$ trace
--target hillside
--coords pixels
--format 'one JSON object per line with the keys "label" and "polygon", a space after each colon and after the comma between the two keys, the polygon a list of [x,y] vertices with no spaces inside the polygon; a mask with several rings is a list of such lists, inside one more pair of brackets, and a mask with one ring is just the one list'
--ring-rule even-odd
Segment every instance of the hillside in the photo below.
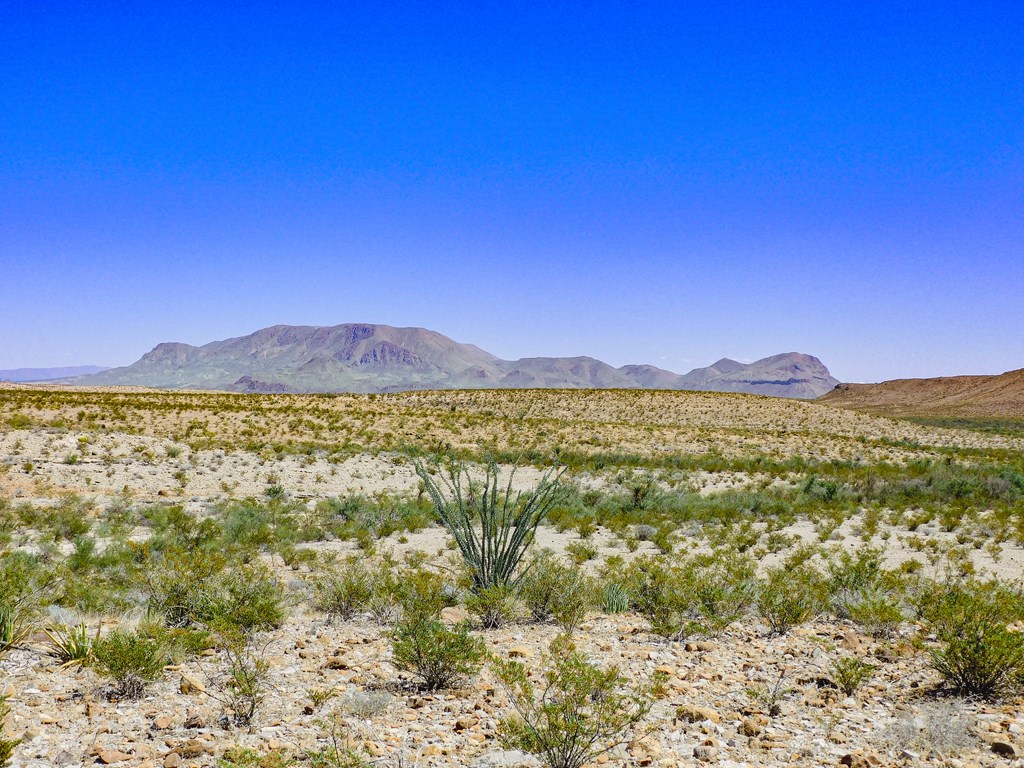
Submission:
{"label": "hillside", "polygon": [[646,388],[736,392],[808,399],[824,394],[838,383],[819,359],[799,353],[780,354],[745,365],[727,358],[682,375],[648,365],[628,365],[617,368],[590,357],[528,357],[513,361],[503,360],[471,344],[460,343],[428,329],[366,324],[347,324],[330,327],[277,325],[244,336],[197,346],[174,342],[161,343],[132,365],[66,381],[89,386],[120,385],[271,393],[280,392],[384,392],[422,389],[505,388]]}
{"label": "hillside", "polygon": [[824,404],[882,415],[901,416],[1024,419],[1024,368],[996,375],[960,376],[919,379],[898,379],[875,384],[841,384],[818,400]]}

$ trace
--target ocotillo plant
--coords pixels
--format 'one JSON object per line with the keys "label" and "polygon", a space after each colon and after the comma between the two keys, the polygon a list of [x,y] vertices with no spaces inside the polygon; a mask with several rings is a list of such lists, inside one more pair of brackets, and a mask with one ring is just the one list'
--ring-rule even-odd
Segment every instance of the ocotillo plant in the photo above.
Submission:
{"label": "ocotillo plant", "polygon": [[530,490],[513,492],[514,468],[509,472],[506,485],[499,486],[499,468],[495,462],[488,463],[483,481],[474,480],[465,464],[452,465],[440,472],[442,487],[421,462],[416,462],[415,467],[442,523],[453,536],[471,573],[474,591],[500,586],[514,584],[520,574],[515,573],[528,547],[532,543],[537,529],[559,498],[561,473],[556,467],[545,473],[538,484]]}

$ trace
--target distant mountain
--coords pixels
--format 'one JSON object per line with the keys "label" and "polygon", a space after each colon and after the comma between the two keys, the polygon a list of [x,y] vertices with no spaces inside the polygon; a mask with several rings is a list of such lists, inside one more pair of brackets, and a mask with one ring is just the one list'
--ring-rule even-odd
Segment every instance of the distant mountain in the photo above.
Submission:
{"label": "distant mountain", "polygon": [[821,398],[822,403],[881,415],[1024,419],[1024,368],[997,375],[981,375],[892,380],[874,384],[841,384]]}
{"label": "distant mountain", "polygon": [[330,327],[276,325],[243,337],[217,341],[199,347],[174,342],[159,344],[133,365],[69,379],[66,383],[95,386],[110,385],[211,389],[251,392],[379,392],[421,389],[480,388],[644,388],[743,392],[810,399],[830,390],[838,383],[818,359],[797,353],[778,355],[746,365],[727,359],[682,375],[648,365],[629,365],[617,368],[590,357],[536,357],[505,361],[473,345],[460,343],[430,330],[366,324],[347,324]]}
{"label": "distant mountain", "polygon": [[53,368],[23,368],[7,370],[0,370],[0,381],[19,382],[28,382],[47,381],[96,373],[108,370],[108,367],[87,365],[83,366],[57,367]]}

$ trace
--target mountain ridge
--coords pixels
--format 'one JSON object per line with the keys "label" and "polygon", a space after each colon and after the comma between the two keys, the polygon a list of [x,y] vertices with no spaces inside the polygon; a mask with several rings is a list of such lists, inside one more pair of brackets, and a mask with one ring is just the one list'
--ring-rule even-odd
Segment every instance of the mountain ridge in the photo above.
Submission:
{"label": "mountain ridge", "polygon": [[161,342],[131,365],[63,380],[70,384],[103,386],[120,385],[255,392],[382,392],[415,389],[486,388],[643,388],[741,392],[807,399],[821,395],[839,384],[819,359],[799,352],[774,355],[746,365],[725,357],[710,366],[679,374],[644,363],[614,367],[591,356],[529,357],[506,361],[472,344],[460,343],[429,329],[361,323],[350,323],[333,326],[272,325],[247,335],[196,346],[178,342]]}
{"label": "mountain ridge", "polygon": [[818,400],[825,404],[881,415],[896,416],[989,418],[1024,419],[1024,368],[991,375],[972,375],[890,380],[874,384],[840,384]]}

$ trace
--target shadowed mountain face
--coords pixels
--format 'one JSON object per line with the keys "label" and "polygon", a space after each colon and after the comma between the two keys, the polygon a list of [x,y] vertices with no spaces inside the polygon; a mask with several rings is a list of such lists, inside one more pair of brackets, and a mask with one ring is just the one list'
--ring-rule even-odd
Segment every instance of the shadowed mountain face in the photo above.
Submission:
{"label": "shadowed mountain face", "polygon": [[473,345],[459,343],[430,330],[366,324],[348,324],[329,327],[276,325],[243,337],[213,342],[200,347],[179,343],[161,343],[132,365],[72,379],[68,383],[94,386],[119,385],[230,390],[252,392],[377,392],[419,389],[482,388],[650,388],[740,392],[812,399],[830,390],[838,383],[818,359],[797,353],[778,355],[746,365],[727,359],[682,375],[647,365],[627,365],[618,369],[591,357],[500,359]]}
{"label": "shadowed mountain face", "polygon": [[954,376],[923,379],[898,379],[875,384],[842,384],[821,398],[822,403],[881,415],[902,416],[1024,419],[1024,368],[997,375]]}

